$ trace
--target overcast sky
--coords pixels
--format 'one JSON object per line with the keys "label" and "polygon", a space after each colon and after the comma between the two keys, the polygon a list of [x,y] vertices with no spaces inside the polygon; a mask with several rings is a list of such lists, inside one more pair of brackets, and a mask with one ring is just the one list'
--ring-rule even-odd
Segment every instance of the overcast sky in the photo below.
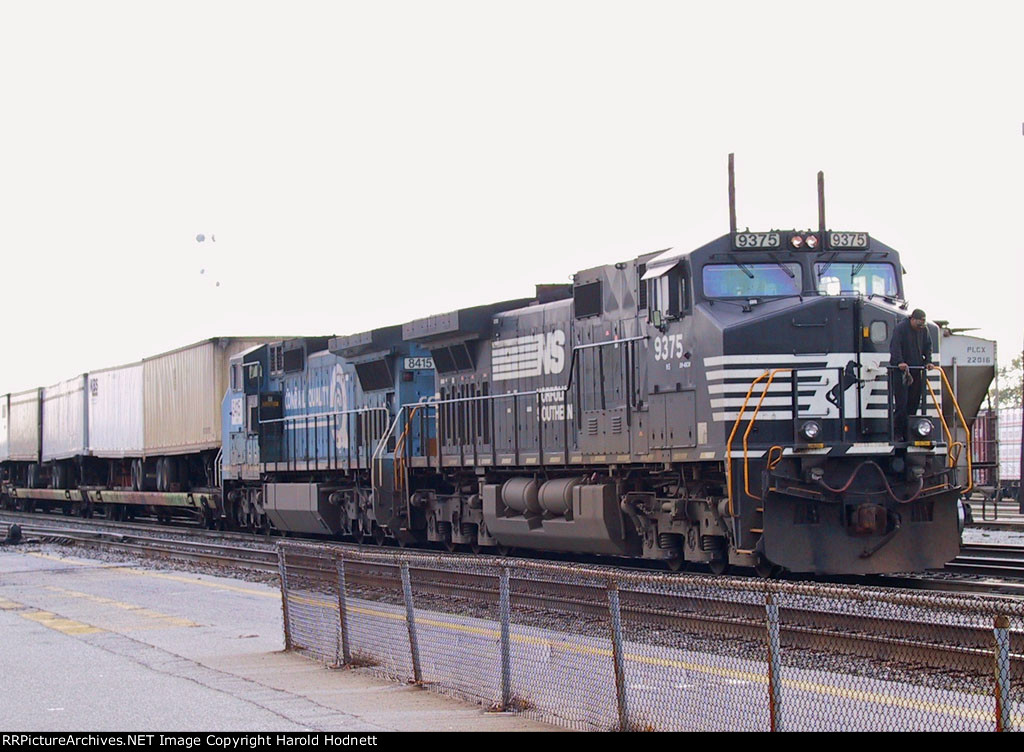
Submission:
{"label": "overcast sky", "polygon": [[816,226],[815,173],[825,170],[829,226],[868,232],[902,252],[911,304],[999,341],[1001,362],[1020,350],[1024,329],[1024,252],[1022,2],[1011,2],[538,2],[188,2],[4,0],[0,5],[0,236],[3,346],[0,393],[48,384],[88,370],[133,360],[216,334],[346,334],[469,305],[530,294],[537,282],[565,282],[577,270],[671,246],[693,248],[728,231],[726,157],[736,151],[739,225],[757,229]]}

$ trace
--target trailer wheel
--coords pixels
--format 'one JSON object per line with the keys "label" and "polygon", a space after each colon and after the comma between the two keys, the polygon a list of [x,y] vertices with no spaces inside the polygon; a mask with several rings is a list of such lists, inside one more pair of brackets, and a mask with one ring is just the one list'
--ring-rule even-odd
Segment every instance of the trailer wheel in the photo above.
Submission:
{"label": "trailer wheel", "polygon": [[37,488],[40,481],[40,469],[38,464],[33,463],[28,466],[27,473],[27,486],[32,489]]}

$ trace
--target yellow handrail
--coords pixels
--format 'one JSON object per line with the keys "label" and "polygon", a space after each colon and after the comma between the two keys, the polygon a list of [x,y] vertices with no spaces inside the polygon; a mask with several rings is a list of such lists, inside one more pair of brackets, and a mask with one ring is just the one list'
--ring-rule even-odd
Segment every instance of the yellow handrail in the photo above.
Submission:
{"label": "yellow handrail", "polygon": [[752,382],[749,388],[728,439],[726,448],[727,492],[729,516],[735,516],[734,512],[731,469],[731,445],[745,412],[747,405],[755,387],[761,380],[769,376],[770,370],[766,370]]}
{"label": "yellow handrail", "polygon": [[[971,444],[971,436],[969,428],[960,408],[954,391],[951,387],[947,378],[941,367],[935,367],[931,370],[937,370],[952,400],[952,404],[964,430],[965,434],[965,442],[964,451],[966,451],[968,484],[962,493],[965,495],[969,494],[973,487],[973,472]],[[939,412],[941,418],[941,406]],[[930,384],[928,389],[931,391]],[[926,378],[925,383],[928,383]]]}
{"label": "yellow handrail", "polygon": [[951,432],[945,419],[942,413],[942,408],[934,391],[931,386],[927,377],[927,370],[922,373],[922,378],[931,396],[945,434],[950,453],[947,453],[947,459],[951,468],[955,463],[952,459],[951,453],[954,442]]}
{"label": "yellow handrail", "polygon": [[[757,500],[762,500],[762,497],[757,496],[752,493],[749,488],[749,469],[748,446],[748,439],[764,401],[776,375],[781,372],[792,372],[792,369],[786,368],[777,368],[772,370],[761,394],[760,398],[748,425],[743,437],[743,460],[744,490],[747,495]],[[792,384],[794,390],[797,384]]]}
{"label": "yellow handrail", "polygon": [[413,419],[422,405],[416,405],[410,412],[405,428],[396,442],[394,468],[394,481],[395,491],[404,490],[404,482],[405,460],[404,453],[406,441],[412,425]]}

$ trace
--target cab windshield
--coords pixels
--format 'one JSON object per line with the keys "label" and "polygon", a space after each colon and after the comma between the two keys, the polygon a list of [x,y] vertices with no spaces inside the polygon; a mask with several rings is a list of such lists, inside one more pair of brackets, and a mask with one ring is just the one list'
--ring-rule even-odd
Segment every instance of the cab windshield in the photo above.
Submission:
{"label": "cab windshield", "polygon": [[855,294],[895,297],[899,294],[894,266],[887,263],[815,263],[815,270],[818,282],[817,287],[819,294],[828,295]]}
{"label": "cab windshield", "polygon": [[722,297],[741,297],[745,298],[793,295],[799,294],[802,289],[802,270],[798,263],[737,263],[708,265],[703,268],[703,279],[704,295],[709,298]]}

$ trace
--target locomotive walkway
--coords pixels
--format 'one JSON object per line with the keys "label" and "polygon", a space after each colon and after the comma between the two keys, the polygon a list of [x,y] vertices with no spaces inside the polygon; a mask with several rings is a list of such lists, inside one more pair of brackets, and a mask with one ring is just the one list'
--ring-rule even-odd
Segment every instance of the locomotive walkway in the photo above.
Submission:
{"label": "locomotive walkway", "polygon": [[228,731],[544,730],[551,727],[512,715],[498,714],[412,687],[392,684],[359,670],[329,670],[295,653],[282,653],[281,602],[278,588],[218,577],[147,569],[69,556],[0,548],[0,659],[3,702],[0,706],[0,730],[80,731],[189,730]]}

